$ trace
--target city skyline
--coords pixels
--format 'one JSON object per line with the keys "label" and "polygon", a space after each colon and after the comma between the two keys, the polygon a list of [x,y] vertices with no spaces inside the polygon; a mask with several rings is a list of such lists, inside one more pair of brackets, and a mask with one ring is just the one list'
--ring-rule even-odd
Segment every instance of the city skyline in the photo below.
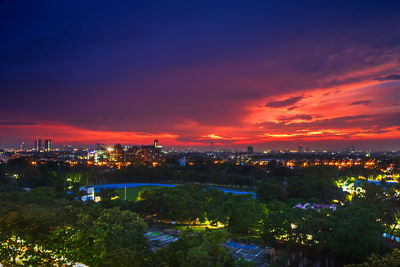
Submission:
{"label": "city skyline", "polygon": [[194,147],[199,146],[210,147],[211,139],[215,147],[229,148],[253,146],[254,150],[288,148],[300,145],[321,149],[342,149],[350,145],[363,149],[380,150],[400,150],[400,31],[396,28],[400,12],[400,3],[396,1],[377,2],[363,1],[320,3],[316,1],[285,3],[255,2],[250,5],[230,2],[175,3],[171,2],[143,3],[123,1],[117,5],[107,1],[72,1],[62,4],[52,1],[31,2],[27,1],[2,1],[0,5],[1,38],[9,41],[0,43],[0,77],[1,83],[0,128],[0,147],[19,147],[23,141],[29,146],[39,137],[51,140],[55,144],[92,145],[96,143],[150,144],[157,138],[163,146]]}
{"label": "city skyline", "polygon": [[[52,139],[45,139],[38,137],[31,142],[27,141],[22,141],[20,144],[1,147],[0,150],[3,150],[16,152],[20,151],[29,152],[42,152],[61,151],[75,149],[82,150],[98,150],[100,146],[105,150],[121,145],[126,148],[137,147],[149,147],[151,146],[159,148],[166,152],[178,151],[183,152],[230,152],[246,152],[253,151],[256,153],[268,153],[272,152],[287,153],[313,153],[328,152],[339,153],[353,151],[352,153],[366,152],[367,154],[370,152],[398,152],[398,149],[371,149],[370,147],[356,146],[354,142],[350,142],[345,146],[340,147],[339,145],[319,144],[314,145],[311,143],[302,143],[296,144],[292,143],[282,144],[284,143],[265,145],[267,144],[262,144],[254,148],[252,145],[241,145],[231,146],[224,144],[215,145],[214,139],[210,139],[209,145],[192,146],[178,145],[160,145],[158,139],[153,140],[153,143],[141,143],[129,142],[125,143],[121,142],[111,143],[80,144],[68,143],[64,143],[54,144]],[[345,145],[345,143],[340,143],[341,145]]]}

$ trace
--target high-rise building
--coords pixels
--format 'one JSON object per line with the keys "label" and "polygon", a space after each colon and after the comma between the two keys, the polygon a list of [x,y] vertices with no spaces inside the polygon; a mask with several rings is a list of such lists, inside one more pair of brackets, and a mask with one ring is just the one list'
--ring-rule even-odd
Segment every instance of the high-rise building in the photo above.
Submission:
{"label": "high-rise building", "polygon": [[303,153],[304,152],[303,147],[304,146],[300,145],[298,147],[298,151],[299,153]]}
{"label": "high-rise building", "polygon": [[184,167],[185,167],[186,161],[186,159],[184,155],[183,157],[179,159],[179,166]]}
{"label": "high-rise building", "polygon": [[50,151],[51,149],[51,140],[50,139],[46,139],[44,145],[45,151]]}
{"label": "high-rise building", "polygon": [[253,147],[252,146],[248,146],[247,148],[247,152],[248,154],[252,154],[253,152]]}
{"label": "high-rise building", "polygon": [[20,150],[21,148],[21,151],[24,151],[26,148],[26,144],[27,143],[23,142],[21,144]]}
{"label": "high-rise building", "polygon": [[105,145],[100,143],[96,143],[95,146],[95,150],[106,150]]}
{"label": "high-rise building", "polygon": [[40,138],[36,138],[35,141],[35,150],[39,152],[40,151],[42,147],[41,140]]}
{"label": "high-rise building", "polygon": [[110,149],[110,157],[112,161],[120,162],[123,161],[124,157],[124,150],[121,144],[115,144],[113,148]]}
{"label": "high-rise building", "polygon": [[158,140],[156,138],[154,141],[154,147],[156,147],[157,149],[158,145]]}

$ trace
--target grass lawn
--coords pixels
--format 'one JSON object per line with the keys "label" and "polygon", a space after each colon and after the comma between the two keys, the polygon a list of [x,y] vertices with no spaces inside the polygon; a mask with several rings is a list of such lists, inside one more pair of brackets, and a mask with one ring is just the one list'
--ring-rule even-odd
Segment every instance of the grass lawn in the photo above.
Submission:
{"label": "grass lawn", "polygon": [[[160,186],[139,186],[141,187],[136,187],[126,188],[126,199],[129,200],[135,201],[139,192],[143,190],[145,188],[151,189],[152,188],[156,188]],[[116,191],[121,199],[124,199],[124,193],[125,189],[124,188],[122,189],[117,189]]]}
{"label": "grass lawn", "polygon": [[197,225],[195,226],[168,226],[171,228],[178,230],[187,230],[189,229],[195,232],[202,232],[206,230],[206,227],[205,226]]}

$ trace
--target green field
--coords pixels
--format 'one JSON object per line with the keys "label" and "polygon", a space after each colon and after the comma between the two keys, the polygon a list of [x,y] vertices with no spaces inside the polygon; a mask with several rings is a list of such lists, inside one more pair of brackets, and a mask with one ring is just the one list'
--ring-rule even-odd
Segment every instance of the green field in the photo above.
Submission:
{"label": "green field", "polygon": [[[131,200],[135,201],[139,192],[143,190],[145,188],[151,189],[152,188],[156,188],[160,186],[138,186],[140,187],[136,187],[126,188],[126,198],[127,200]],[[121,199],[124,199],[124,193],[125,189],[117,189],[116,191]]]}

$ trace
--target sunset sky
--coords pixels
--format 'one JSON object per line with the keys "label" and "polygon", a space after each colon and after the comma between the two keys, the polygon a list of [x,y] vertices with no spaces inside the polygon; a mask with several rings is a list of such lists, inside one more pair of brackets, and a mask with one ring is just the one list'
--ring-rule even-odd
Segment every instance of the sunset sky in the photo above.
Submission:
{"label": "sunset sky", "polygon": [[242,147],[253,145],[255,150],[296,147],[300,144],[316,148],[341,149],[350,144],[363,149],[387,150],[400,149],[400,1],[131,1],[105,1],[3,0],[0,4],[0,148],[20,145],[23,140],[32,146],[35,137],[50,138],[56,144],[74,144],[89,145],[97,143],[149,144],[156,138],[165,146],[209,146],[211,138],[218,147]]}

